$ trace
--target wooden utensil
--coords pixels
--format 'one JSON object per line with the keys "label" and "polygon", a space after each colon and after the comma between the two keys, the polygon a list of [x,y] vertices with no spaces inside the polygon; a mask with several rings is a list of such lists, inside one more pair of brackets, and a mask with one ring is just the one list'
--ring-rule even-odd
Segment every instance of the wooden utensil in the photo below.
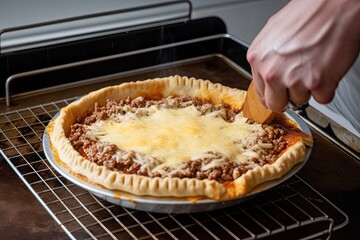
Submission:
{"label": "wooden utensil", "polygon": [[255,121],[261,123],[268,123],[275,117],[277,113],[269,109],[263,107],[259,99],[256,91],[255,86],[253,81],[252,80],[247,91],[247,93],[243,109],[243,116],[247,118]]}

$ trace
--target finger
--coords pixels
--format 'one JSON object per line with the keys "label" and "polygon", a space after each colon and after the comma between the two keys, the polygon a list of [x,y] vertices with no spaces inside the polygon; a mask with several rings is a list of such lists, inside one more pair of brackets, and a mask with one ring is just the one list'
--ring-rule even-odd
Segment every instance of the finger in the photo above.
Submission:
{"label": "finger", "polygon": [[326,104],[330,102],[334,98],[335,94],[335,91],[338,85],[338,82],[336,81],[324,81],[315,88],[311,89],[311,94],[316,101],[322,104]]}
{"label": "finger", "polygon": [[313,97],[318,103],[322,104],[326,104],[331,102],[335,95],[335,88],[334,90],[326,91],[312,91],[311,93]]}
{"label": "finger", "polygon": [[299,82],[288,89],[289,97],[290,100],[296,105],[300,105],[308,102],[311,96],[311,92],[300,82]]}
{"label": "finger", "polygon": [[260,74],[256,71],[253,71],[253,79],[255,87],[257,94],[258,97],[260,101],[264,108],[265,107],[266,107],[264,99],[264,81]]}
{"label": "finger", "polygon": [[270,109],[277,112],[283,112],[287,105],[289,100],[289,95],[287,89],[284,85],[277,83],[279,84],[274,84],[270,85],[265,83],[264,98],[266,106]]}

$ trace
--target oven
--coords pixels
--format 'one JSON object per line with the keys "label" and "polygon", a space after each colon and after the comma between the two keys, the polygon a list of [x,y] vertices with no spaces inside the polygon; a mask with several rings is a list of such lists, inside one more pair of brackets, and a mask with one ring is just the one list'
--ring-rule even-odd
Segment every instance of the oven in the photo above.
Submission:
{"label": "oven", "polygon": [[[164,213],[153,211],[142,211],[112,203],[73,183],[57,172],[49,162],[44,152],[44,130],[60,109],[92,90],[125,82],[177,75],[206,79],[239,89],[246,89],[251,79],[251,72],[246,56],[248,44],[228,32],[228,27],[222,18],[194,14],[194,1],[156,1],[152,3],[69,17],[53,19],[47,16],[49,20],[2,29],[0,39],[0,98],[0,210],[1,214],[0,233],[3,239],[208,239],[356,239],[360,222],[358,208],[360,184],[360,153],[344,143],[327,127],[323,127],[314,121],[308,106],[297,108],[292,105],[290,111],[302,119],[310,129],[315,141],[309,160],[301,170],[281,184],[250,199],[233,205],[185,213]],[[123,19],[133,19],[129,23]]]}

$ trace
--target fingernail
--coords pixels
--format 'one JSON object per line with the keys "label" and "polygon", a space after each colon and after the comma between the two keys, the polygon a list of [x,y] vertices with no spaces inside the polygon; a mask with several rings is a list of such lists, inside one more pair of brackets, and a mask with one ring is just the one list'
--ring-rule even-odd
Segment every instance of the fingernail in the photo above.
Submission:
{"label": "fingernail", "polygon": [[268,108],[265,103],[264,99],[260,97],[259,96],[259,100],[261,104],[264,108]]}
{"label": "fingernail", "polygon": [[285,106],[283,110],[284,113],[289,107],[288,104],[286,105]]}

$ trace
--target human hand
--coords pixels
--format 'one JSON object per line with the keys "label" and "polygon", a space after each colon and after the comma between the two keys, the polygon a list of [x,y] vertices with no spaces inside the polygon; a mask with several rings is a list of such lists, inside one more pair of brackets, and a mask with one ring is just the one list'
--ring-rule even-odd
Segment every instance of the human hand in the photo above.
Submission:
{"label": "human hand", "polygon": [[248,51],[247,58],[252,68],[253,79],[261,102],[268,108],[278,112],[284,111],[289,99],[296,104],[306,103],[312,95],[318,103],[328,103],[333,99],[338,83],[354,62],[359,52],[360,46],[360,2],[356,0],[292,0],[287,5],[271,18],[252,43]]}

